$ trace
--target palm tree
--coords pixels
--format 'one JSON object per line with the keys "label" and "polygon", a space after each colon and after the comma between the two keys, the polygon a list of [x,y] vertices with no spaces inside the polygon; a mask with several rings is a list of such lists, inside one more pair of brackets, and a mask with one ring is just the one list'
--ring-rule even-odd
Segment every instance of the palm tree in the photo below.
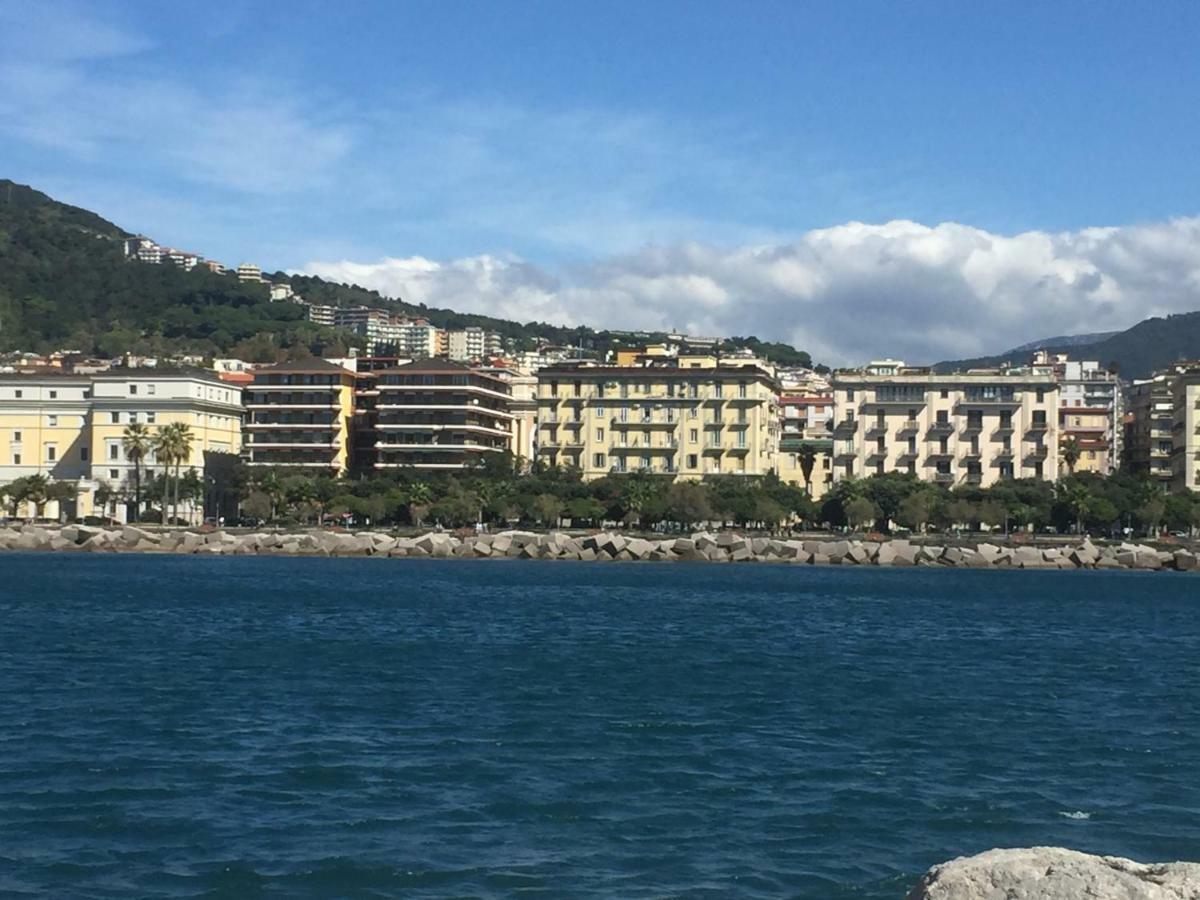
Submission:
{"label": "palm tree", "polygon": [[179,441],[177,423],[170,423],[160,428],[153,442],[155,454],[163,469],[162,486],[161,523],[165,525],[169,522],[169,515],[168,510],[171,491],[171,483],[170,474],[171,466],[176,463],[179,455]]}
{"label": "palm tree", "polygon": [[172,433],[173,451],[172,459],[175,467],[174,496],[172,519],[178,518],[178,509],[180,497],[180,488],[181,468],[182,464],[191,458],[194,440],[194,436],[188,424],[184,422],[176,422],[166,427]]}
{"label": "palm tree", "polygon": [[134,521],[140,520],[141,508],[141,465],[146,456],[150,452],[152,444],[152,436],[145,424],[135,422],[128,425],[124,430],[122,437],[122,447],[127,458],[134,464]]}
{"label": "palm tree", "polygon": [[808,444],[802,444],[798,454],[798,458],[803,478],[804,478],[806,492],[811,497],[812,493],[811,488],[811,482],[817,455],[815,448]]}
{"label": "palm tree", "polygon": [[1073,435],[1065,438],[1062,442],[1060,448],[1060,455],[1063,462],[1067,467],[1069,474],[1073,475],[1075,471],[1075,466],[1082,455],[1082,451],[1077,439]]}

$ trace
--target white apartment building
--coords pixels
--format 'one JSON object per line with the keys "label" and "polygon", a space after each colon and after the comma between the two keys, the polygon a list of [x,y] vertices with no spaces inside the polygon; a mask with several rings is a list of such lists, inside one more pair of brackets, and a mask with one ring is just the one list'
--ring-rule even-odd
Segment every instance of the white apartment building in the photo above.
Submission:
{"label": "white apartment building", "polygon": [[449,359],[459,361],[481,360],[499,354],[502,347],[501,336],[497,333],[489,332],[482,328],[473,326],[462,330],[451,330],[446,332],[446,348]]}
{"label": "white apartment building", "polygon": [[1049,373],[1012,374],[999,370],[972,370],[962,374],[938,375],[928,369],[908,367],[898,360],[875,362],[861,370],[834,373],[833,469],[835,481],[894,471],[913,474],[924,480],[951,486],[965,484],[987,487],[1003,479],[1030,478],[1057,480],[1059,469],[1058,435],[1059,385]]}
{"label": "white apartment building", "polygon": [[1074,470],[1106,474],[1114,473],[1120,465],[1123,434],[1122,422],[1124,406],[1120,380],[1115,374],[1104,369],[1098,361],[1070,360],[1066,354],[1050,354],[1039,350],[1033,357],[1033,369],[1050,371],[1060,386],[1060,441],[1075,440],[1082,452]]}
{"label": "white apartment building", "polygon": [[316,324],[332,327],[335,323],[336,307],[329,305],[311,304],[307,304],[305,308],[306,319]]}
{"label": "white apartment building", "polygon": [[1153,374],[1150,378],[1135,380],[1130,387],[1128,400],[1129,414],[1125,417],[1124,462],[1130,471],[1147,475],[1165,492],[1200,489],[1200,362],[1185,362]]}
{"label": "white apartment building", "polygon": [[263,282],[262,272],[259,266],[249,263],[243,263],[238,265],[236,272],[239,281],[259,283]]}

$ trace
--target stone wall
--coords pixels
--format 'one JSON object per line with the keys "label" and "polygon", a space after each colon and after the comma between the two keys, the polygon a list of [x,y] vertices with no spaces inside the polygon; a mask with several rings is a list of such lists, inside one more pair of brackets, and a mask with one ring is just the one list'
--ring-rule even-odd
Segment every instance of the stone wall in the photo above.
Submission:
{"label": "stone wall", "polygon": [[365,556],[457,558],[507,558],[583,560],[753,562],[824,565],[931,566],[976,568],[1194,570],[1198,556],[1185,549],[1164,550],[1146,545],[1127,543],[1098,546],[1086,540],[1074,546],[986,543],[944,545],[900,540],[871,541],[836,539],[779,539],[743,536],[732,532],[699,532],[686,537],[642,538],[607,532],[582,535],[512,531],[462,537],[436,531],[415,537],[398,537],[380,532],[345,533],[328,531],[229,533],[224,531],[148,530],[132,526],[107,529],[73,525],[53,527],[27,525],[0,529],[0,549],[22,551],[155,552],[226,555]]}

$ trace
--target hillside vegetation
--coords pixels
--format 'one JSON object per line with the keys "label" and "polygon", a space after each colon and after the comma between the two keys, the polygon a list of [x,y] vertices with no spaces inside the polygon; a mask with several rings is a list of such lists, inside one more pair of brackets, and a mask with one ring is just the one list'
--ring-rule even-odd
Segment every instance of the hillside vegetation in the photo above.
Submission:
{"label": "hillside vegetation", "polygon": [[[254,362],[317,355],[342,355],[359,340],[355,336],[306,322],[302,305],[271,301],[265,285],[239,282],[234,274],[218,275],[200,267],[188,273],[170,264],[154,265],[125,259],[121,240],[131,234],[95,213],[56,201],[31,187],[0,179],[0,351],[17,350],[47,351],[68,348],[106,357],[131,352],[153,356],[178,352],[237,356]],[[531,349],[539,340],[600,353],[633,339],[605,331],[518,322],[407,303],[358,286],[327,282],[317,277],[279,272],[269,276],[275,282],[289,281],[295,292],[310,302],[338,306],[368,305],[424,318],[442,329],[478,326],[500,333],[514,349]],[[781,364],[811,365],[808,354],[785,344],[768,344],[751,337],[726,340],[723,350],[750,347]]]}

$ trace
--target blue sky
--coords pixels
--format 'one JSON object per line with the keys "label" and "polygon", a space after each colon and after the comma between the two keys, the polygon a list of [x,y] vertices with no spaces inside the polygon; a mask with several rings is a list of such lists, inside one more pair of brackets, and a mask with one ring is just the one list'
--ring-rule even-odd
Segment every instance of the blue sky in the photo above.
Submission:
{"label": "blue sky", "polygon": [[[888,350],[882,339],[848,341],[834,306],[869,302],[895,320],[895,348],[916,356],[990,349],[1052,333],[1129,325],[1147,313],[1199,307],[1192,231],[1197,211],[1200,73],[1200,7],[1194,4],[732,3],[243,3],[34,3],[0,0],[0,173],[100,212],[124,226],[219,259],[349,277],[417,299],[525,318],[754,331],[804,344],[837,360]],[[982,307],[1007,309],[1005,320],[972,326]]]}

